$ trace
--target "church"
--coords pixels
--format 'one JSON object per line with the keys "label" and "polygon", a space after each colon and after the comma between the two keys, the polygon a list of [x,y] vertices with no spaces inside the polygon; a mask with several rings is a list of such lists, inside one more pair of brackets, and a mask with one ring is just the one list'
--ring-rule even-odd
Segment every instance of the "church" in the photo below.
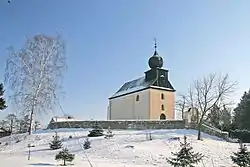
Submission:
{"label": "church", "polygon": [[169,80],[168,72],[169,71],[163,68],[163,58],[158,54],[157,49],[156,42],[155,44],[154,49],[154,54],[149,58],[148,63],[150,69],[144,72],[144,76],[134,80],[124,83],[118,91],[114,95],[109,98],[109,103],[108,107],[107,116],[108,120],[171,120],[175,119],[175,90]]}

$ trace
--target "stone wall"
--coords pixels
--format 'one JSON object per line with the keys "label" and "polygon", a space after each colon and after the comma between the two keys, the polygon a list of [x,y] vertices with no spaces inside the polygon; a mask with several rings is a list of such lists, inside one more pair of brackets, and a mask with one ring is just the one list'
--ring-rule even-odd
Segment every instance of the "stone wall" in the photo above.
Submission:
{"label": "stone wall", "polygon": [[[229,139],[229,135],[228,132],[222,131],[214,127],[204,124],[202,124],[201,129],[201,131],[210,135],[216,136],[221,138],[227,141],[231,140]],[[197,124],[191,123],[192,124],[188,124],[190,125],[189,128],[194,129],[198,129],[197,126]]]}
{"label": "stone wall", "polygon": [[155,120],[157,121],[149,120],[139,120],[141,121],[135,120],[109,120],[107,121],[78,121],[66,122],[62,122],[50,123],[47,128],[48,129],[67,128],[91,128],[95,126],[96,124],[100,126],[105,129],[107,129],[109,127],[112,129],[134,129],[138,130],[149,129],[184,129],[185,127],[184,121],[182,120]]}

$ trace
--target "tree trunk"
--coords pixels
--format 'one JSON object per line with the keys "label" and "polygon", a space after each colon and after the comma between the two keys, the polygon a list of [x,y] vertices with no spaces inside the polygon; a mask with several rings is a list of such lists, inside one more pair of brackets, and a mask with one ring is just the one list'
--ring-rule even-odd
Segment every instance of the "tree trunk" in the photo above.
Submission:
{"label": "tree trunk", "polygon": [[197,140],[201,140],[201,124],[198,124],[198,130],[197,128],[198,131]]}
{"label": "tree trunk", "polygon": [[66,159],[64,159],[64,166],[66,166]]}
{"label": "tree trunk", "polygon": [[32,132],[32,125],[33,121],[34,109],[32,109],[30,116],[29,129],[28,130],[30,136]]}
{"label": "tree trunk", "polygon": [[10,132],[12,135],[13,127],[13,120],[11,120],[10,123]]}

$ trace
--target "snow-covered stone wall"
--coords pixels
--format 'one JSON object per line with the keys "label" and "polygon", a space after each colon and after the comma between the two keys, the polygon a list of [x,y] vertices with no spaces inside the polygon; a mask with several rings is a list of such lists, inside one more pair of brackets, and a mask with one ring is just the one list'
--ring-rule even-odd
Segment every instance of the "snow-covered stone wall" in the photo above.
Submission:
{"label": "snow-covered stone wall", "polygon": [[109,127],[112,129],[183,129],[185,128],[184,121],[182,120],[109,120],[107,121],[75,121],[59,122],[51,123],[48,125],[48,129],[68,128],[91,128],[95,126],[96,124],[100,126],[105,129],[107,129]]}

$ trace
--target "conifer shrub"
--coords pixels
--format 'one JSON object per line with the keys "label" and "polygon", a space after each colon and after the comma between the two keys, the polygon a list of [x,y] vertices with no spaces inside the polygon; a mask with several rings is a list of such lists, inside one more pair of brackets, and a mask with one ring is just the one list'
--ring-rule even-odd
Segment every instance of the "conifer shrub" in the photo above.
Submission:
{"label": "conifer shrub", "polygon": [[52,135],[53,139],[49,144],[50,148],[53,150],[59,149],[62,148],[62,141],[58,135],[56,131],[54,136],[53,137]]}
{"label": "conifer shrub", "polygon": [[62,148],[62,152],[61,150],[57,155],[56,153],[55,160],[62,160],[63,162],[63,166],[66,166],[66,162],[72,162],[74,160],[75,156],[75,155],[68,152],[70,151],[66,148],[64,148],[63,150]]}
{"label": "conifer shrub", "polygon": [[180,144],[181,148],[179,152],[175,153],[172,153],[173,156],[174,154],[174,158],[167,158],[167,162],[172,166],[177,167],[195,167],[194,164],[196,164],[200,162],[204,156],[200,153],[195,153],[193,150],[193,149],[187,141],[187,137],[185,136],[184,135],[184,140],[183,144],[182,141]]}
{"label": "conifer shrub", "polygon": [[103,133],[103,129],[99,126],[97,124],[92,128],[94,129],[90,131],[88,135],[88,137],[97,137],[105,135]]}
{"label": "conifer shrub", "polygon": [[88,138],[86,138],[83,145],[84,149],[88,149],[91,148],[91,143]]}
{"label": "conifer shrub", "polygon": [[239,140],[239,146],[240,144],[239,150],[238,152],[234,152],[232,156],[231,155],[231,160],[232,160],[234,164],[236,164],[240,167],[249,167],[250,165],[250,156],[248,150],[247,152],[247,147],[244,145],[243,144],[241,140]]}

